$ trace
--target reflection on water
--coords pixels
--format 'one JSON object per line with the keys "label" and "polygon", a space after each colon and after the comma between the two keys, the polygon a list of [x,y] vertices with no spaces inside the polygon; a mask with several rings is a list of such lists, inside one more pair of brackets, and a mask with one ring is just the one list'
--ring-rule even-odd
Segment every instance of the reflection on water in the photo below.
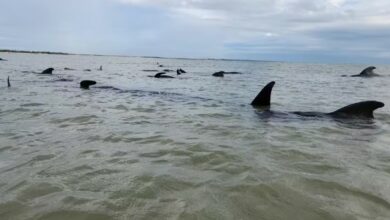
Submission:
{"label": "reflection on water", "polygon": [[[34,55],[1,53],[9,61],[0,63],[0,78],[5,79],[10,75],[12,87],[0,86],[0,219],[264,219],[387,219],[390,215],[390,116],[389,111],[390,95],[388,88],[390,77],[363,79],[339,77],[343,74],[356,74],[366,66],[351,65],[294,64],[273,62],[157,59],[114,57]],[[376,111],[374,120],[343,120],[328,118],[307,118],[289,113],[296,111],[310,111],[329,112],[351,103],[371,99],[385,102],[387,106]],[[272,80],[276,81],[272,102],[272,112],[259,112],[248,104],[265,84]],[[173,79],[161,79],[149,78],[144,70],[160,70],[157,61],[169,69],[182,68],[188,72]],[[98,84],[89,90],[80,90],[78,82],[86,79],[96,80]],[[223,79],[212,77],[212,73],[221,70],[243,72],[239,75],[226,75]],[[54,76],[42,76],[35,73],[50,66],[55,67]],[[390,74],[390,66],[377,66],[377,73]],[[103,71],[96,71],[100,64],[104,66]],[[65,67],[75,69],[66,72]]]}

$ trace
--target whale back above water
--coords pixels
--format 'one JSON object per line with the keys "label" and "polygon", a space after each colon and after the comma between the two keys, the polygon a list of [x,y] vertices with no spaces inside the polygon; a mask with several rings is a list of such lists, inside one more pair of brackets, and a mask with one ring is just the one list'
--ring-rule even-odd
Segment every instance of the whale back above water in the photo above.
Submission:
{"label": "whale back above water", "polygon": [[377,68],[374,66],[370,66],[361,71],[361,73],[356,75],[351,75],[351,77],[367,77],[380,76],[372,71]]}
{"label": "whale back above water", "polygon": [[251,103],[252,106],[259,107],[263,107],[270,106],[271,99],[271,95],[273,87],[275,84],[275,82],[273,81],[269,83],[259,92],[259,93]]}
{"label": "whale back above water", "polygon": [[373,74],[373,70],[377,68],[373,66],[370,66],[366,68],[358,75],[372,75]]}
{"label": "whale back above water", "polygon": [[333,112],[327,114],[336,117],[349,117],[354,116],[352,117],[357,117],[374,118],[373,113],[376,109],[384,107],[384,103],[371,100],[373,101],[364,101],[348,105]]}
{"label": "whale back above water", "polygon": [[224,72],[222,71],[218,71],[220,72],[216,72],[212,74],[212,76],[217,77],[224,77]]}
{"label": "whale back above water", "polygon": [[182,69],[180,68],[176,70],[178,76],[179,75],[183,73],[185,73],[187,72]]}
{"label": "whale back above water", "polygon": [[[347,106],[341,108],[333,112],[328,113],[318,112],[307,112],[301,111],[291,112],[294,114],[306,117],[322,117],[345,118],[374,118],[373,112],[377,109],[384,107],[384,103],[377,101],[372,100],[368,101],[364,101],[356,103],[351,104]],[[271,96],[272,90],[276,82],[272,81],[265,86],[256,97],[252,102],[251,105],[255,107],[265,107],[269,108],[271,104]]]}
{"label": "whale back above water", "polygon": [[174,77],[166,75],[165,76],[166,72],[161,72],[159,73],[158,73],[153,77],[158,78],[174,78]]}
{"label": "whale back above water", "polygon": [[90,80],[84,80],[80,82],[80,88],[87,89],[89,89],[89,86],[97,84],[96,83],[96,81]]}
{"label": "whale back above water", "polygon": [[42,74],[52,74],[52,73],[54,70],[54,68],[49,68],[45,69],[45,70],[40,73]]}

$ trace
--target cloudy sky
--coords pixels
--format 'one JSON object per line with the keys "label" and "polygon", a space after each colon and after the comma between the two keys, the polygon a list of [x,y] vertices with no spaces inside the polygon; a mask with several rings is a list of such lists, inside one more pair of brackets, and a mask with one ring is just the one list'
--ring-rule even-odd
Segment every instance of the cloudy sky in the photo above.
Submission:
{"label": "cloudy sky", "polygon": [[390,0],[207,0],[0,0],[0,48],[9,49],[57,51],[81,53],[202,58],[221,58],[339,63],[390,63]]}

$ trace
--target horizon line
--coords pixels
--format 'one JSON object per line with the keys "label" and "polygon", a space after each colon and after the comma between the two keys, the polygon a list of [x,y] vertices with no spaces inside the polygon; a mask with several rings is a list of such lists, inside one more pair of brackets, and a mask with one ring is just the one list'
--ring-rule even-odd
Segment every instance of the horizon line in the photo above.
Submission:
{"label": "horizon line", "polygon": [[[83,53],[63,52],[51,51],[29,50],[4,49],[0,48],[0,52],[7,53],[19,53],[38,54],[61,55],[68,55],[91,56],[100,56],[123,57],[135,58],[160,59],[167,59],[190,60],[204,60],[227,61],[233,61],[256,62],[270,62],[291,63],[314,64],[322,64],[339,65],[343,65],[347,64],[352,65],[370,65],[367,63],[347,63],[349,62],[341,63],[324,62],[306,61],[299,61],[267,60],[245,59],[220,58],[200,58],[178,57],[174,57],[152,56],[128,55],[110,54],[101,54]],[[375,65],[390,65],[387,63],[375,63]]]}
{"label": "horizon line", "polygon": [[237,61],[258,62],[289,62],[287,61],[278,61],[266,60],[246,59],[242,59],[220,58],[200,58],[178,57],[174,57],[152,56],[148,56],[126,55],[121,55],[115,54],[117,55],[109,54],[103,54],[81,53],[65,52],[51,51],[29,50],[4,49],[0,49],[0,52],[7,53],[18,53],[39,54],[60,55],[70,55],[91,56],[102,56],[123,57],[134,57],[145,58],[166,59],[172,59],[193,60],[211,60],[232,61]]}

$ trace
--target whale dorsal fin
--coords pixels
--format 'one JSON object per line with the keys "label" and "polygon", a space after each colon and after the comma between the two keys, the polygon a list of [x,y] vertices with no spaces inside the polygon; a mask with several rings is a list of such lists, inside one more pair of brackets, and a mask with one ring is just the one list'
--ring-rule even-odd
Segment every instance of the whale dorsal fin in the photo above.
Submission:
{"label": "whale dorsal fin", "polygon": [[273,80],[272,82],[268,83],[260,92],[252,102],[251,105],[254,106],[260,107],[265,106],[270,106],[271,96],[272,90],[275,83]]}
{"label": "whale dorsal fin", "polygon": [[49,68],[45,69],[45,70],[40,73],[42,74],[52,74],[52,73],[54,70],[54,68]]}
{"label": "whale dorsal fin", "polygon": [[362,101],[364,102],[360,102],[349,105],[339,109],[329,114],[330,115],[338,117],[356,117],[373,118],[373,111],[377,109],[378,108],[384,107],[384,103],[376,101]]}
{"label": "whale dorsal fin", "polygon": [[358,75],[368,75],[373,74],[373,70],[377,68],[374,66],[370,66],[368,67],[361,71],[362,72]]}
{"label": "whale dorsal fin", "polygon": [[166,74],[166,72],[159,72],[161,73],[157,73],[154,77],[159,78],[157,77],[161,77],[161,76]]}
{"label": "whale dorsal fin", "polygon": [[90,80],[84,80],[80,82],[80,88],[87,89],[89,89],[89,86],[97,84],[96,83],[96,81]]}

